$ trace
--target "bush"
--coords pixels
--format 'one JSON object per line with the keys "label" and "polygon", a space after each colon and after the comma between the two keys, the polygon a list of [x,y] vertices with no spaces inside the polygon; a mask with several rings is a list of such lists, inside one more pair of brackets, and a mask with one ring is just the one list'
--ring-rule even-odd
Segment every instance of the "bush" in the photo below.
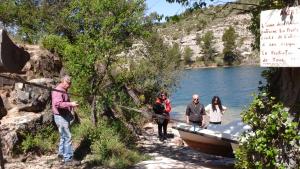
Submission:
{"label": "bush", "polygon": [[192,62],[193,50],[189,47],[188,46],[184,48],[184,51],[183,55],[185,64],[191,64],[193,61]]}
{"label": "bush", "polygon": [[103,165],[107,167],[116,168],[127,168],[133,165],[142,160],[146,159],[146,157],[138,152],[135,148],[133,139],[133,135],[130,135],[130,133],[122,123],[123,122],[117,121],[108,122],[103,120],[102,120],[97,123],[97,127],[94,127],[91,122],[87,121],[83,122],[80,126],[74,126],[74,136],[77,140],[80,136],[89,139],[91,144],[89,145],[92,153],[92,157],[90,161],[87,162],[91,165]]}
{"label": "bush", "polygon": [[21,133],[21,136],[25,137],[21,143],[20,148],[21,149],[23,153],[34,152],[40,154],[45,154],[45,153],[54,151],[56,148],[56,147],[59,137],[58,131],[55,131],[53,127],[51,126],[47,126],[42,128],[36,133]]}
{"label": "bush", "polygon": [[46,36],[42,39],[42,43],[43,47],[54,53],[54,52],[57,53],[62,54],[62,52],[68,43],[68,40],[60,36],[56,35],[50,35]]}
{"label": "bush", "polygon": [[288,111],[284,108],[282,104],[276,102],[274,97],[271,97],[265,93],[260,93],[253,101],[249,109],[242,114],[243,121],[252,127],[252,131],[244,134],[240,139],[241,144],[236,153],[237,162],[236,163],[236,168],[241,168],[245,169],[250,168],[279,168],[283,169],[288,168],[299,168],[300,160],[300,138],[299,125],[297,122],[293,122],[293,117],[289,115]]}

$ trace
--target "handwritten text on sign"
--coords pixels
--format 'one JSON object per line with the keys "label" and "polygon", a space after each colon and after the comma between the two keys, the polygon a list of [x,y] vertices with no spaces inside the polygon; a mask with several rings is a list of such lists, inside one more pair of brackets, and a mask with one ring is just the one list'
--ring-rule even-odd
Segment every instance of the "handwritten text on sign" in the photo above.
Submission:
{"label": "handwritten text on sign", "polygon": [[292,7],[283,9],[262,11],[261,13],[260,34],[261,32],[260,41],[260,65],[264,67],[300,67],[300,6],[296,7]]}

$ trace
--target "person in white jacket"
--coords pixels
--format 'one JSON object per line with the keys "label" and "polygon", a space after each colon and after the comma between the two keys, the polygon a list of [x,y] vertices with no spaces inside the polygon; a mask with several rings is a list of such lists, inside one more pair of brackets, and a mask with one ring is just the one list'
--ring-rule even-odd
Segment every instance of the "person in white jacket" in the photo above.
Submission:
{"label": "person in white jacket", "polygon": [[227,108],[226,107],[222,105],[220,98],[217,96],[213,96],[211,104],[209,104],[205,107],[205,111],[206,111],[209,117],[209,123],[212,124],[216,125],[220,125],[222,121],[222,117],[224,113]]}

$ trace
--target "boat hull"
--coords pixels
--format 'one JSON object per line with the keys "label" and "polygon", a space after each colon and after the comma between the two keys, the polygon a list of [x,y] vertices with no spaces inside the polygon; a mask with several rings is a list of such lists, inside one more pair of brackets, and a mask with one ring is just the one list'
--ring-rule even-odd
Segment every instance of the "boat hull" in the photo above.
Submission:
{"label": "boat hull", "polygon": [[179,132],[180,136],[182,139],[186,144],[187,145],[192,148],[200,151],[205,153],[224,156],[230,157],[233,157],[233,150],[230,143],[221,139],[217,139],[212,137],[210,137],[203,135],[199,135],[198,133],[194,133],[177,129]]}

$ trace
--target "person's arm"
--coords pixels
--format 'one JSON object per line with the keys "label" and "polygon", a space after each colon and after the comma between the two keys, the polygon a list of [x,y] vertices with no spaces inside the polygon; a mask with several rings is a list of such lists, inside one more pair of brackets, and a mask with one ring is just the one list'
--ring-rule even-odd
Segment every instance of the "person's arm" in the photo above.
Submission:
{"label": "person's arm", "polygon": [[169,99],[168,98],[165,102],[166,107],[165,108],[165,112],[169,113],[170,111],[171,113],[171,103]]}
{"label": "person's arm", "polygon": [[201,111],[202,115],[206,115],[206,112],[204,106],[202,104],[202,110]]}
{"label": "person's arm", "polygon": [[76,107],[78,104],[75,102],[67,102],[63,100],[63,94],[59,92],[53,91],[52,96],[52,101],[55,107],[57,108],[68,109],[66,108]]}
{"label": "person's arm", "polygon": [[189,123],[189,119],[190,113],[190,109],[189,104],[186,109],[186,123],[190,124]]}
{"label": "person's arm", "polygon": [[205,111],[208,116],[210,114],[211,104],[209,104],[205,107]]}
{"label": "person's arm", "polygon": [[227,107],[223,106],[222,105],[223,111],[220,113],[224,114],[227,109]]}
{"label": "person's arm", "polygon": [[201,120],[201,126],[199,127],[203,127],[202,128],[206,126],[206,123],[205,118],[206,114],[204,106],[202,106],[201,115],[202,113],[202,120],[201,118],[202,122]]}

